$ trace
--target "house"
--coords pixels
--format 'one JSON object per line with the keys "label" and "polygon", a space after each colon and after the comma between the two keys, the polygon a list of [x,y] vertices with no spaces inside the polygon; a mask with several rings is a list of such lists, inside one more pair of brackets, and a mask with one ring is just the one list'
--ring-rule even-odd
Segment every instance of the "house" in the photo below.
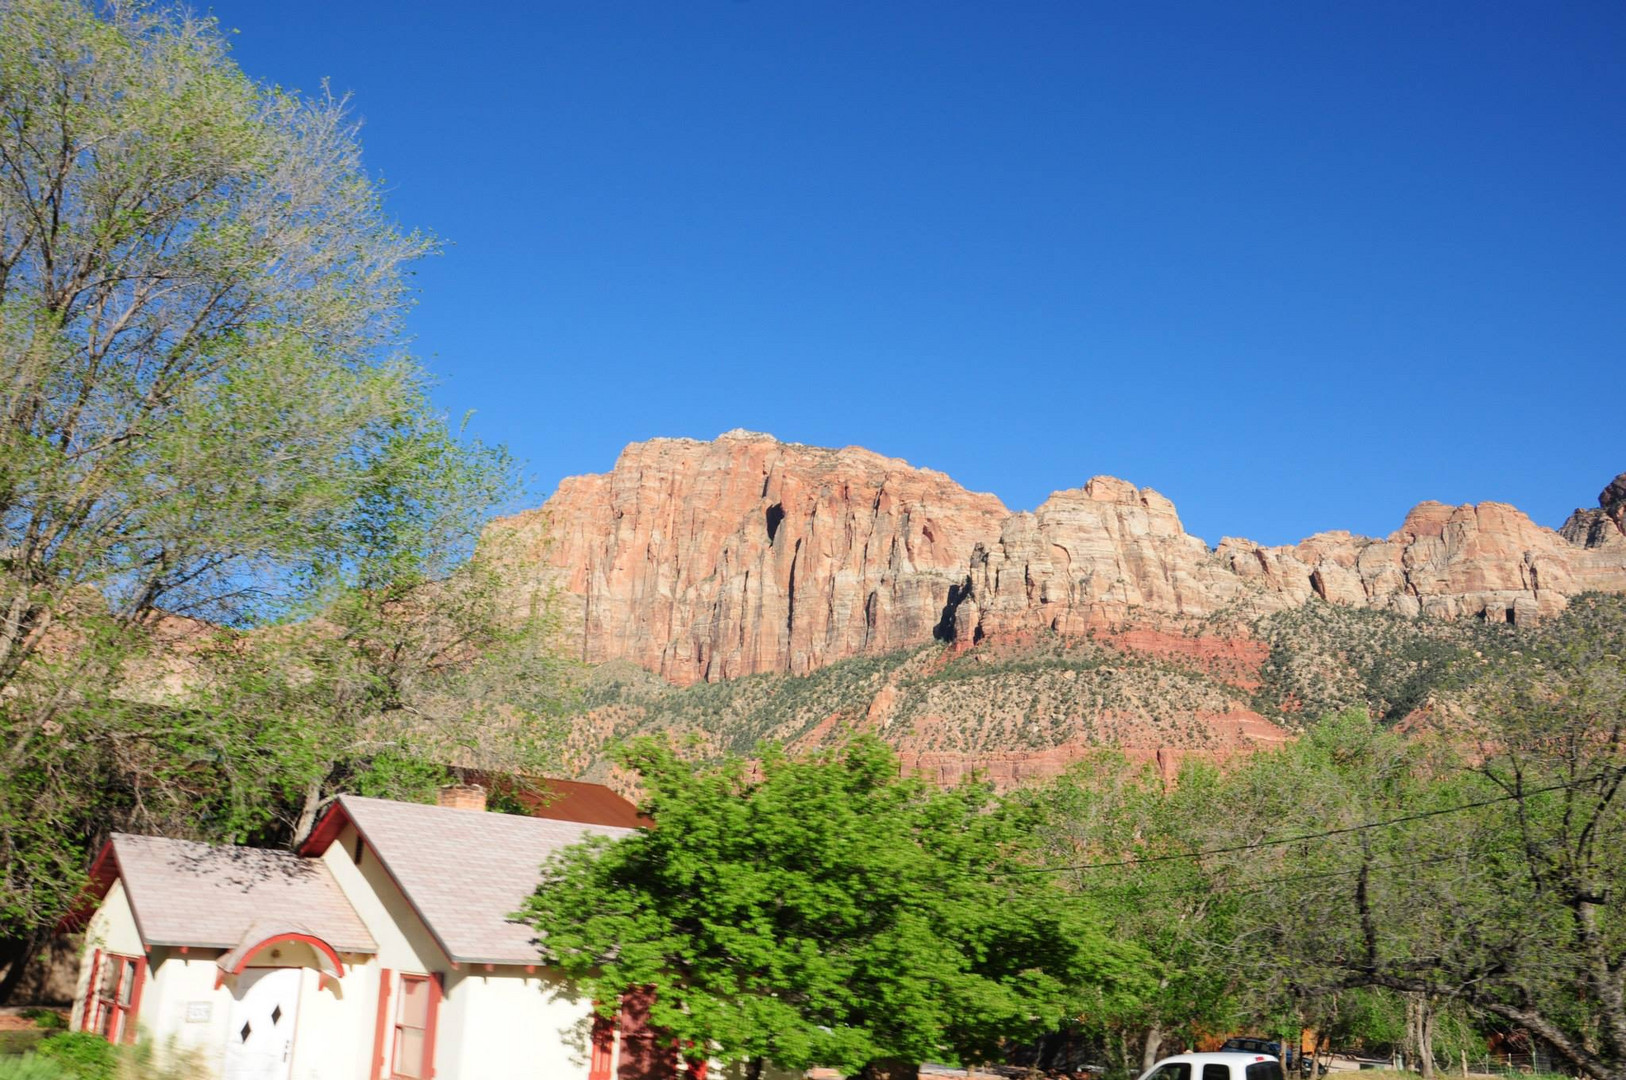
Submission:
{"label": "house", "polygon": [[[528,1076],[581,1080],[676,1078],[683,1065],[643,1024],[648,1004],[624,1002],[619,1024],[601,1020],[540,959],[531,929],[508,918],[537,886],[539,866],[550,854],[591,835],[626,836],[625,826],[492,813],[465,787],[443,792],[443,805],[421,805],[345,795],[335,801],[297,853],[119,834],[110,839],[93,868],[95,911],[89,917],[72,1024],[119,1041],[145,1040],[194,1051],[221,1080],[494,1080]],[[590,792],[577,809],[603,798]]]}

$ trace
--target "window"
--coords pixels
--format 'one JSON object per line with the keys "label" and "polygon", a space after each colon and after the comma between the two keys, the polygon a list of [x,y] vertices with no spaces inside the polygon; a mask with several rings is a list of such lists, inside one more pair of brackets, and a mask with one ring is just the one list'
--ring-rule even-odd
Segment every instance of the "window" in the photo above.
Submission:
{"label": "window", "polygon": [[402,975],[397,998],[391,1080],[426,1080],[433,1075],[432,1066],[435,1015],[438,1007],[439,985],[431,976]]}
{"label": "window", "polygon": [[1246,1080],[1284,1080],[1280,1064],[1277,1060],[1270,1060],[1247,1065],[1246,1071]]}
{"label": "window", "polygon": [[[1172,1062],[1157,1070],[1149,1080],[1191,1080],[1191,1067],[1189,1063],[1181,1062]],[[1254,1080],[1250,1076],[1249,1080]]]}
{"label": "window", "polygon": [[592,1023],[589,1080],[608,1080],[611,1076],[616,1024],[614,1020],[595,1015]]}
{"label": "window", "polygon": [[145,961],[141,958],[99,953],[93,963],[90,986],[87,991],[85,1028],[102,1035],[112,1042],[133,1042],[136,1034],[136,1013],[145,972]]}
{"label": "window", "polygon": [[1222,1063],[1208,1063],[1203,1066],[1202,1075],[1202,1080],[1230,1080],[1230,1067]]}

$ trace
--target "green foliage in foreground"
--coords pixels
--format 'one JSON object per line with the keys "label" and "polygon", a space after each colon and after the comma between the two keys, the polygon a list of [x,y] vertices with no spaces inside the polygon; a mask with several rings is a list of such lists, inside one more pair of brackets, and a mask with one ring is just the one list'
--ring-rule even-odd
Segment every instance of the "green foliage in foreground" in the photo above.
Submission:
{"label": "green foliage in foreground", "polygon": [[[115,1080],[121,1051],[102,1036],[86,1032],[58,1034],[42,1043],[35,1056],[60,1068],[65,1076],[81,1080]],[[131,1056],[130,1051],[125,1051],[123,1056]]]}
{"label": "green foliage in foreground", "polygon": [[66,1033],[52,1036],[42,1042],[34,1052],[12,1057],[0,1056],[0,1080],[193,1080],[210,1074],[191,1053],[168,1046],[159,1048],[147,1040],[135,1046],[113,1046],[103,1036],[87,1033]]}
{"label": "green foliage in foreground", "polygon": [[593,1000],[608,1004],[643,987],[654,987],[653,1023],[725,1060],[764,1059],[790,1069],[826,1064],[849,1072],[891,1061],[982,1060],[1007,1039],[1037,1036],[1090,1002],[1124,992],[1136,980],[1137,951],[1110,942],[1089,903],[1065,896],[1044,878],[1009,874],[1022,867],[1027,831],[1019,816],[1002,811],[981,785],[938,791],[899,776],[896,758],[878,741],[862,740],[840,753],[799,761],[768,753],[758,778],[739,760],[700,770],[654,742],[639,742],[622,759],[641,774],[655,827],[615,843],[595,842],[556,857],[522,915],[541,933],[548,957]]}
{"label": "green foliage in foreground", "polygon": [[232,62],[219,27],[176,6],[70,0],[0,2],[0,580],[0,925],[1,1001],[45,932],[72,902],[95,851],[110,829],[276,844],[298,837],[333,791],[346,787],[410,797],[422,793],[448,760],[490,769],[534,767],[547,757],[547,721],[559,682],[532,629],[506,622],[494,579],[500,559],[470,560],[482,521],[516,488],[516,470],[506,454],[455,433],[429,401],[428,376],[403,348],[408,266],[434,244],[395,225],[363,163],[355,124],[340,99],[302,96],[254,82]]}

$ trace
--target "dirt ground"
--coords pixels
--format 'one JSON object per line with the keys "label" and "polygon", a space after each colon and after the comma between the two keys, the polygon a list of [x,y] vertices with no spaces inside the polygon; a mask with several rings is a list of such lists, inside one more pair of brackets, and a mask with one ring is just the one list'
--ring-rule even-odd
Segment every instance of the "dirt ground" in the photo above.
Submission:
{"label": "dirt ground", "polygon": [[[0,1031],[32,1031],[38,1028],[35,1020],[21,1015],[22,1007],[0,1007]],[[63,1017],[65,1021],[68,1015],[64,1012]]]}

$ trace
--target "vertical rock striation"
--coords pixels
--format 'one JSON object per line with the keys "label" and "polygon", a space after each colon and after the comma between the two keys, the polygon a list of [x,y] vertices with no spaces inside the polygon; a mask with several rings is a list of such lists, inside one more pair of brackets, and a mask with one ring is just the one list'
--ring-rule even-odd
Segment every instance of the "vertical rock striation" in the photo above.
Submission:
{"label": "vertical rock striation", "polygon": [[1009,513],[995,496],[970,493],[942,474],[857,448],[830,450],[778,442],[769,436],[735,431],[713,442],[660,438],[626,447],[611,473],[567,479],[543,508],[493,523],[487,539],[512,544],[523,584],[520,600],[555,593],[575,647],[588,663],[624,658],[679,684],[766,672],[803,674],[836,660],[887,652],[941,637],[964,647],[988,637],[1110,630],[1134,647],[1125,627],[1148,628],[1158,649],[1178,646],[1163,630],[1185,633],[1198,621],[1225,614],[1247,619],[1312,601],[1390,609],[1407,615],[1523,622],[1557,613],[1573,595],[1590,590],[1626,592],[1626,473],[1604,490],[1597,510],[1577,510],[1560,532],[1538,526],[1511,505],[1422,503],[1384,540],[1328,531],[1288,546],[1267,547],[1228,537],[1215,549],[1185,532],[1172,503],[1157,492],[1106,476],[1052,496],[1034,512]]}
{"label": "vertical rock striation", "polygon": [[829,450],[779,442],[769,436],[735,430],[710,443],[681,439],[657,439],[627,446],[611,473],[567,479],[543,508],[493,524],[493,533],[507,533],[527,571],[529,594],[552,589],[564,597],[567,627],[586,662],[628,659],[678,684],[772,671],[802,674],[838,659],[893,650],[930,639],[956,595],[974,544],[995,533],[1008,512],[996,497],[968,492],[943,474],[857,448]]}

